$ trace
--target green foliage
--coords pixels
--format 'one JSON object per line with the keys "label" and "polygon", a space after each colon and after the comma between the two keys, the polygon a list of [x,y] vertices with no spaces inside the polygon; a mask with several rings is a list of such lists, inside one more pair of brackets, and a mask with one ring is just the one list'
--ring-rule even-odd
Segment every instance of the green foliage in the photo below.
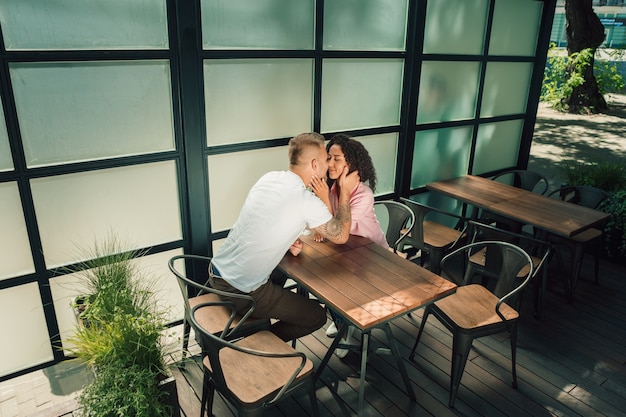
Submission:
{"label": "green foliage", "polygon": [[84,416],[127,416],[146,417],[170,415],[170,408],[163,399],[163,395],[158,387],[159,379],[167,374],[165,359],[169,348],[164,341],[163,333],[166,329],[165,312],[158,309],[159,302],[153,289],[154,283],[140,271],[135,260],[141,253],[135,251],[125,252],[116,237],[109,237],[102,243],[95,243],[93,250],[86,251],[86,256],[89,260],[81,264],[78,269],[83,278],[80,318],[83,324],[78,326],[74,335],[69,341],[72,346],[65,350],[84,362],[95,371],[95,380],[80,393],[78,400]]}
{"label": "green foliage", "polygon": [[612,163],[608,162],[592,163],[584,163],[568,161],[564,163],[562,167],[565,173],[569,185],[579,185],[592,186],[611,193],[611,197],[603,202],[597,209],[612,215],[605,226],[604,233],[606,253],[612,258],[626,260],[626,163]]}
{"label": "green foliage", "polygon": [[134,365],[129,367],[116,363],[111,363],[98,368],[97,375],[92,384],[86,387],[78,398],[82,417],[163,417],[171,415],[171,410],[166,404],[166,392],[160,390],[154,381],[155,375],[150,370],[139,365]]}
{"label": "green foliage", "polygon": [[[562,102],[571,96],[574,88],[584,83],[583,73],[590,64],[595,52],[591,47],[569,56],[562,56],[558,55],[555,45],[551,44],[545,69],[540,100],[550,103],[552,107],[562,110]],[[624,87],[624,79],[619,73],[616,64],[610,61],[594,60],[594,72],[600,93],[603,94],[620,92]],[[568,76],[568,68],[572,68],[570,75]],[[616,52],[610,56],[622,53]]]}

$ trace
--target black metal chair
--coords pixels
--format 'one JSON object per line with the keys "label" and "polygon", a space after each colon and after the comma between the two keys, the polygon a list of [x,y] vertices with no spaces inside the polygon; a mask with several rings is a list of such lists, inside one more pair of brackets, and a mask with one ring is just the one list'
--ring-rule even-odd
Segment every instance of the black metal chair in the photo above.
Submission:
{"label": "black metal chair", "polygon": [[491,179],[511,185],[522,189],[540,194],[544,194],[547,192],[549,185],[548,180],[542,175],[536,172],[528,170],[507,170],[491,177]]}
{"label": "black metal chair", "polygon": [[[185,313],[183,321],[183,355],[187,353],[190,333],[190,313],[192,308],[202,303],[210,302],[215,303],[216,307],[206,316],[197,316],[196,319],[205,330],[227,339],[232,339],[251,334],[258,331],[269,329],[271,322],[267,319],[259,319],[252,316],[256,304],[250,296],[243,294],[233,294],[211,288],[207,283],[201,284],[191,279],[178,269],[184,261],[197,263],[197,267],[206,272],[206,277],[208,281],[208,267],[212,258],[198,255],[177,255],[168,260],[168,266],[171,272],[176,276],[184,301]],[[219,295],[249,300],[251,306],[243,315],[236,312],[231,308],[232,304],[221,300]],[[220,309],[216,306],[221,305]]]}
{"label": "black metal chair", "polygon": [[386,210],[387,223],[385,228],[383,227],[387,242],[394,251],[397,251],[399,242],[405,237],[409,230],[409,228],[415,221],[415,217],[412,211],[404,204],[390,200],[374,201],[374,210],[378,212],[377,217],[381,218],[384,216],[379,216],[381,207]]}
{"label": "black metal chair", "polygon": [[[569,280],[563,275],[563,282],[568,300],[572,301],[580,273],[585,252],[593,251],[594,257],[594,283],[599,284],[599,272],[601,253],[603,246],[603,226],[600,227],[588,229],[569,238],[559,236],[552,234],[548,234],[547,238],[553,245],[569,250],[570,254],[570,271]],[[597,209],[603,201],[609,197],[608,193],[598,188],[587,186],[564,186],[550,193],[549,197],[590,208]],[[541,231],[537,231],[537,235],[541,235]]]}
{"label": "black metal chair", "polygon": [[[191,325],[199,336],[203,354],[203,382],[200,417],[212,416],[213,401],[216,390],[236,408],[238,416],[263,416],[263,410],[274,405],[295,391],[301,389],[307,389],[310,399],[313,416],[318,415],[313,369],[313,364],[305,354],[294,349],[277,336],[268,331],[261,331],[233,341],[226,340],[203,327],[199,318],[221,313],[225,304],[218,302],[204,302],[195,306],[191,309],[189,317]],[[225,327],[220,334],[226,335],[229,329]]]}
{"label": "black metal chair", "polygon": [[[462,240],[465,235],[464,231],[466,219],[420,203],[416,201],[406,198],[401,198],[401,202],[411,209],[415,216],[415,220],[408,231],[400,241],[398,246],[399,250],[404,251],[407,246],[414,248],[419,251],[421,250],[420,265],[424,267],[425,261],[425,255],[427,254],[429,258],[429,269],[438,274],[441,259],[448,252],[458,243]],[[454,228],[426,219],[427,215],[438,213],[444,216],[454,219],[456,224]]]}
{"label": "black metal chair", "polygon": [[[426,307],[415,343],[408,358],[414,362],[416,349],[428,318],[432,314],[453,334],[452,362],[449,399],[449,407],[453,407],[470,349],[475,338],[507,332],[510,336],[512,371],[512,387],[517,388],[516,365],[517,326],[519,313],[514,307],[516,299],[535,273],[531,257],[521,248],[508,242],[494,241],[480,241],[463,246],[446,255],[441,262],[441,275],[459,284],[456,292]],[[473,271],[469,266],[471,257],[484,250],[486,258],[485,265],[489,272],[489,277],[496,281],[493,291],[480,284],[472,283]],[[519,279],[521,270],[528,271],[523,279]]]}

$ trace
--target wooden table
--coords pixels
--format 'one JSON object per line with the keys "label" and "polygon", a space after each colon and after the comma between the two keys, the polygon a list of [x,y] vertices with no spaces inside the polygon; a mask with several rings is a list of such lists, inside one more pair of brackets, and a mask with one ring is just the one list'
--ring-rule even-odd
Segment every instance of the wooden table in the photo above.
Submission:
{"label": "wooden table", "polygon": [[583,231],[606,222],[611,215],[593,209],[565,202],[481,177],[470,175],[466,176],[427,184],[427,188],[447,195],[497,214],[538,228],[557,235],[569,238]]}
{"label": "wooden table", "polygon": [[[370,334],[373,329],[380,328],[385,331],[391,351],[395,357],[410,398],[415,402],[415,397],[404,364],[393,336],[389,322],[394,319],[411,312],[454,292],[456,288],[455,284],[411,262],[406,260],[363,237],[351,236],[346,245],[339,245],[328,242],[320,243],[313,240],[311,236],[302,236],[304,247],[299,256],[295,257],[288,252],[278,266],[302,287],[315,296],[345,321],[362,331],[360,380],[358,412],[362,410],[364,399],[364,387]],[[319,377],[347,330],[348,326],[341,326],[328,351],[316,371],[316,377]]]}

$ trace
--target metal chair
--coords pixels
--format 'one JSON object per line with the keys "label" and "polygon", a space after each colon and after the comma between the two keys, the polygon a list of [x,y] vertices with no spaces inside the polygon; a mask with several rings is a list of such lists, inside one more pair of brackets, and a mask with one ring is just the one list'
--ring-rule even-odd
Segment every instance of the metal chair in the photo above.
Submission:
{"label": "metal chair", "polygon": [[[274,334],[268,331],[261,331],[234,341],[227,340],[204,328],[199,317],[215,314],[220,314],[225,304],[217,302],[205,302],[195,306],[191,309],[189,317],[191,325],[199,336],[203,354],[203,382],[200,417],[211,416],[214,396],[216,390],[236,408],[239,416],[262,416],[265,408],[271,407],[298,389],[307,389],[310,398],[311,408],[314,416],[318,416],[318,411],[313,374],[313,364],[304,353],[295,350]],[[221,334],[225,335],[228,330],[227,326]]]}
{"label": "metal chair", "polygon": [[[409,356],[410,361],[415,362],[415,352],[428,318],[432,313],[453,334],[452,362],[449,399],[449,407],[453,407],[470,349],[475,338],[506,332],[510,334],[512,370],[512,386],[517,389],[516,359],[517,325],[519,314],[512,306],[516,303],[516,298],[530,281],[534,271],[532,259],[522,248],[507,242],[493,241],[482,241],[468,244],[455,250],[443,258],[441,264],[442,276],[452,280],[459,285],[456,292],[426,307],[415,343]],[[471,257],[485,249],[487,258],[485,264],[490,272],[490,276],[495,278],[495,287],[492,292],[482,285],[471,282],[473,274],[469,266]],[[519,278],[520,272],[524,269],[528,271],[524,279]]]}
{"label": "metal chair", "polygon": [[528,170],[508,170],[491,177],[491,179],[506,183],[522,189],[540,194],[544,194],[547,192],[549,185],[548,180],[542,175],[536,172]]}
{"label": "metal chair", "polygon": [[[211,288],[206,284],[201,284],[189,278],[176,267],[184,261],[195,262],[198,270],[206,271],[206,275],[208,279],[208,267],[212,258],[198,255],[177,255],[168,260],[168,266],[171,272],[176,276],[184,301],[185,313],[183,321],[184,336],[183,341],[183,354],[187,353],[190,331],[190,314],[192,308],[202,303],[210,302],[215,303],[216,307],[212,309],[211,314],[196,317],[197,321],[202,325],[203,329],[226,339],[232,339],[251,334],[258,331],[269,329],[271,322],[267,319],[261,319],[252,317],[256,302],[250,296],[243,294],[233,294]],[[250,307],[243,315],[235,312],[233,303],[220,300],[220,295],[236,298],[250,300]]]}
{"label": "metal chair", "polygon": [[[490,241],[503,241],[511,243],[524,249],[531,257],[534,267],[534,271],[531,278],[533,289],[533,300],[536,319],[540,319],[542,315],[543,297],[545,293],[548,274],[547,264],[552,254],[552,248],[550,244],[542,240],[536,239],[526,234],[520,234],[501,229],[494,226],[474,221],[468,221],[468,233],[470,242]],[[470,275],[481,275],[487,279],[490,277],[490,269],[486,262],[486,248],[481,251],[474,254],[469,260],[468,270]],[[523,268],[518,275],[521,279],[527,275],[528,271]],[[522,298],[520,295],[518,304],[514,307],[518,309]],[[536,278],[541,271],[542,277],[539,279]]]}
{"label": "metal chair", "polygon": [[[425,254],[429,255],[429,269],[438,274],[441,260],[447,251],[448,253],[465,235],[464,231],[466,219],[420,203],[416,201],[406,198],[400,198],[401,202],[411,209],[415,216],[415,220],[408,231],[400,241],[398,246],[399,250],[404,250],[404,247],[409,246],[422,251],[420,258],[420,265],[424,267],[425,261]],[[455,218],[456,226],[461,229],[449,227],[433,221],[425,219],[431,213],[438,213],[451,218]]]}
{"label": "metal chair", "polygon": [[[569,238],[559,236],[551,234],[547,235],[547,239],[556,246],[568,249],[570,252],[570,275],[569,282],[564,275],[563,282],[568,300],[572,301],[582,265],[584,254],[593,249],[594,257],[594,283],[599,284],[599,271],[601,252],[603,245],[603,227],[598,228],[590,228]],[[576,204],[593,209],[597,209],[603,201],[609,197],[608,193],[598,188],[587,186],[564,186],[552,192],[548,196],[554,198],[558,198],[569,203]]]}
{"label": "metal chair", "polygon": [[[404,204],[390,200],[374,201],[374,208],[379,219],[385,217],[388,219],[386,229],[384,226],[383,228],[387,242],[392,249],[396,252],[397,251],[399,242],[409,233],[410,227],[415,221],[414,213]],[[386,216],[379,211],[383,208],[386,210]]]}

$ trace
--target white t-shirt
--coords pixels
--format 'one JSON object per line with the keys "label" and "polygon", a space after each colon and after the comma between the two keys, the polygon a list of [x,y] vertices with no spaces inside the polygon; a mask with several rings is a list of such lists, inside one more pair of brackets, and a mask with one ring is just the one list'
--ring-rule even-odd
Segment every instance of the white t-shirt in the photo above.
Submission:
{"label": "white t-shirt", "polygon": [[306,187],[299,176],[290,171],[275,171],[263,175],[250,190],[236,222],[225,241],[213,259],[213,264],[220,274],[229,284],[243,292],[250,292],[263,285],[290,247],[307,227],[313,229],[331,220],[332,216],[325,204]]}

